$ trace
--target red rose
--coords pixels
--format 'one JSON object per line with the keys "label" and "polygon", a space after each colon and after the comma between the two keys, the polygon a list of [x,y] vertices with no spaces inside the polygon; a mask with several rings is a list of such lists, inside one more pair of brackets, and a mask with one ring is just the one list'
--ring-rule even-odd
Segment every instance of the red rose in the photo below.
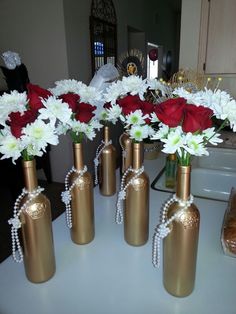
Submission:
{"label": "red rose", "polygon": [[177,97],[179,98],[175,98],[167,100],[158,105],[156,105],[154,111],[156,114],[159,120],[170,127],[176,127],[181,124],[182,121],[184,116],[184,109],[186,105],[186,100],[181,97]]}
{"label": "red rose", "polygon": [[88,123],[92,118],[92,117],[96,115],[92,112],[96,109],[96,106],[93,106],[89,104],[85,103],[79,103],[77,109],[77,113],[76,111],[75,118],[76,120],[81,122]]}
{"label": "red rose", "polygon": [[12,135],[18,138],[22,135],[22,129],[29,123],[31,123],[35,121],[37,117],[37,111],[33,109],[25,111],[22,115],[20,112],[12,112],[9,116],[9,123]]}
{"label": "red rose", "polygon": [[46,99],[47,98],[53,94],[49,91],[38,86],[39,85],[34,85],[30,83],[26,85],[28,86],[27,87],[28,93],[27,93],[29,101],[29,104],[30,108],[37,110],[38,110],[44,107],[43,106],[41,99],[42,98]]}
{"label": "red rose", "polygon": [[64,94],[58,97],[64,101],[62,102],[64,102],[68,104],[70,109],[75,113],[77,110],[78,103],[80,99],[80,96],[76,94],[70,93],[66,94]]}
{"label": "red rose", "polygon": [[150,115],[154,110],[155,105],[154,104],[147,101],[141,101],[140,99],[141,108],[143,115],[144,115],[148,114],[149,116],[149,117],[145,119],[145,121],[147,124],[151,124],[149,123],[151,122]]}
{"label": "red rose", "polygon": [[133,95],[135,96],[129,95],[123,98],[118,100],[117,102],[118,104],[122,109],[123,114],[127,115],[135,111],[136,110],[141,109],[140,99],[138,95]]}
{"label": "red rose", "polygon": [[198,106],[191,104],[187,105],[186,106],[184,112],[184,118],[182,126],[183,131],[185,132],[189,132],[193,133],[197,131],[202,131],[212,126],[211,116],[213,115],[213,111],[210,109],[202,106]]}

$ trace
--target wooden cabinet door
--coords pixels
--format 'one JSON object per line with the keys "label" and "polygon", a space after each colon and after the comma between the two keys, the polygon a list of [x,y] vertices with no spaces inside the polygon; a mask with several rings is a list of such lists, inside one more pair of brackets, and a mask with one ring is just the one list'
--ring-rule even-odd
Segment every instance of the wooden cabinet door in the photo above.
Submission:
{"label": "wooden cabinet door", "polygon": [[236,74],[236,0],[202,0],[202,15],[200,37],[200,46],[199,52],[203,54],[200,58],[201,65],[206,74]]}

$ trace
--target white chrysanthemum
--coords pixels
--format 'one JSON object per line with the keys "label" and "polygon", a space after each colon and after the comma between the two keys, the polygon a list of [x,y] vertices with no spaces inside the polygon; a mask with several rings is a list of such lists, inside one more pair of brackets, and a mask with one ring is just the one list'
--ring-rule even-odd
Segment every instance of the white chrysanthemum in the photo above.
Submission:
{"label": "white chrysanthemum", "polygon": [[65,135],[70,128],[70,125],[68,124],[66,124],[59,122],[56,126],[55,130],[56,134],[61,135]]}
{"label": "white chrysanthemum", "polygon": [[147,125],[142,125],[144,126],[138,125],[132,125],[129,131],[130,138],[134,139],[134,140],[139,142],[146,138],[148,138],[149,134],[149,126]]}
{"label": "white chrysanthemum", "polygon": [[224,139],[218,138],[222,135],[218,133],[215,133],[215,128],[213,127],[214,128],[209,128],[204,130],[202,133],[203,136],[206,141],[213,145],[217,145],[218,143],[222,143]]}
{"label": "white chrysanthemum", "polygon": [[3,156],[2,155],[1,159],[10,158],[12,158],[12,162],[15,163],[16,160],[21,156],[21,152],[23,149],[21,142],[21,140],[16,138],[12,135],[9,133],[2,136],[1,135],[0,142],[0,152]]}
{"label": "white chrysanthemum", "polygon": [[126,128],[130,126],[131,125],[141,125],[146,123],[144,120],[150,116],[148,114],[144,115],[143,114],[141,110],[139,109],[140,110],[135,110],[135,111],[129,114],[124,118],[125,120]]}
{"label": "white chrysanthemum", "polygon": [[103,126],[99,121],[98,119],[92,118],[92,119],[89,124],[92,128],[96,130],[100,130]]}
{"label": "white chrysanthemum", "polygon": [[79,94],[80,96],[80,102],[88,103],[92,105],[94,105],[98,102],[101,101],[102,97],[101,95],[101,91],[98,91],[98,89],[94,87],[83,84],[83,86],[81,86]]}
{"label": "white chrysanthemum", "polygon": [[164,95],[170,95],[171,97],[172,93],[172,89],[171,86],[168,85],[162,81],[155,79],[149,79],[151,80],[147,80],[147,86],[152,90],[161,91],[161,94]]}
{"label": "white chrysanthemum", "polygon": [[170,129],[170,131],[167,136],[167,138],[161,138],[161,141],[165,143],[163,147],[164,147],[162,151],[165,153],[169,154],[173,154],[174,153],[178,150],[183,147],[184,143],[184,139],[183,132],[181,127],[178,127],[174,129]]}
{"label": "white chrysanthemum", "polygon": [[42,148],[43,152],[48,144],[57,145],[58,143],[58,136],[59,135],[55,134],[55,129],[48,124],[47,124],[43,121],[39,119],[36,119],[34,123],[28,124],[24,129],[23,127],[22,133],[24,134],[21,138],[23,143],[28,147],[29,145],[33,145],[34,146],[36,150],[41,150]]}
{"label": "white chrysanthemum", "polygon": [[151,139],[155,140],[164,139],[162,138],[167,138],[168,133],[170,132],[170,128],[166,125],[162,123],[160,123],[158,131],[156,131],[153,135]]}
{"label": "white chrysanthemum", "polygon": [[56,81],[55,83],[56,87],[52,88],[49,89],[52,94],[56,96],[58,96],[69,93],[74,93],[79,95],[80,94],[80,90],[83,86],[85,84],[81,82],[74,79],[68,79],[64,80]]}
{"label": "white chrysanthemum", "polygon": [[217,89],[213,91],[205,88],[206,89],[195,94],[195,97],[200,104],[213,110],[214,114],[216,118],[224,120],[227,116],[227,114],[223,111],[225,107],[227,107],[230,102],[231,102],[232,98],[229,94],[224,91]]}
{"label": "white chrysanthemum", "polygon": [[111,107],[107,109],[107,115],[108,113],[107,120],[113,123],[114,125],[117,122],[120,117],[122,112],[122,108],[118,105],[112,105]]}
{"label": "white chrysanthemum", "polygon": [[125,94],[131,93],[129,94],[134,95],[139,95],[140,99],[144,100],[144,94],[147,90],[148,86],[147,81],[142,79],[142,77],[139,77],[135,75],[133,75],[126,77],[124,76],[122,80],[123,89]]}
{"label": "white chrysanthemum", "polygon": [[220,117],[224,117],[228,119],[230,124],[230,126],[233,130],[233,132],[236,132],[236,101],[234,100],[232,100],[230,101],[222,107],[222,116]]}
{"label": "white chrysanthemum", "polygon": [[157,116],[155,112],[152,112],[150,116],[151,116],[151,122],[155,123],[160,121]]}
{"label": "white chrysanthemum", "polygon": [[99,118],[98,116],[99,120],[103,121],[107,121],[108,119],[108,114],[107,110],[103,109],[105,110],[102,110],[99,114]]}
{"label": "white chrysanthemum", "polygon": [[195,135],[189,132],[190,133],[187,133],[184,139],[185,144],[184,147],[185,150],[192,155],[199,156],[205,155],[209,155],[209,154],[204,145],[204,139],[203,135]]}
{"label": "white chrysanthemum", "polygon": [[45,120],[49,119],[52,125],[55,125],[57,119],[63,123],[67,123],[70,119],[72,114],[72,110],[69,108],[68,104],[63,102],[61,99],[58,99],[52,95],[45,100],[42,99],[42,103],[46,107],[39,110],[40,115],[39,118],[43,120]]}
{"label": "white chrysanthemum", "polygon": [[104,102],[111,103],[111,104],[115,104],[117,100],[120,96],[125,94],[124,90],[123,89],[123,85],[121,81],[116,81],[118,82],[113,82],[106,90],[105,94],[104,95]]}
{"label": "white chrysanthemum", "polygon": [[7,121],[8,115],[12,112],[18,112],[18,111],[22,113],[26,110],[27,102],[28,104],[27,96],[26,92],[20,93],[15,90],[10,93],[11,94],[5,93],[1,96],[0,97],[0,123],[1,125],[5,125],[6,119]]}

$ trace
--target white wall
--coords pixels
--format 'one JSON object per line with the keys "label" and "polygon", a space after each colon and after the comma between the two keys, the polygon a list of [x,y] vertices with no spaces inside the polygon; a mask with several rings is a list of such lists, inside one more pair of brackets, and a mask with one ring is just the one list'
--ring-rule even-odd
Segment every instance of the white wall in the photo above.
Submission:
{"label": "white wall", "polygon": [[45,88],[53,84],[56,79],[68,77],[68,71],[65,38],[63,7],[62,0],[23,0],[19,1],[15,0],[1,0],[0,5],[0,53],[9,50],[18,52],[21,56],[22,62],[26,64],[29,73],[29,77],[32,83],[38,84]]}
{"label": "white wall", "polygon": [[[91,63],[90,40],[89,23],[90,7],[93,0],[0,0],[0,53],[9,50],[15,51],[19,53],[23,62],[27,66],[31,82],[46,88],[53,86],[54,81],[69,78],[74,78],[89,84],[91,77]],[[128,25],[145,33],[147,41],[157,42],[162,33],[165,40],[165,44],[173,38],[169,31],[164,30],[174,29],[174,25],[170,26],[171,20],[170,9],[170,4],[178,0],[165,0],[164,9],[162,0],[118,0],[113,0],[114,5],[116,10],[118,27],[117,31],[118,51],[118,56],[128,50],[128,40],[127,31]],[[57,147],[52,146],[50,155],[52,168],[53,181],[63,182],[66,173],[73,163],[71,142],[68,136],[62,137],[60,143]],[[162,19],[162,24],[156,24],[155,16],[158,11]],[[4,87],[4,82],[0,72],[0,89]],[[164,14],[168,16],[167,23]],[[169,26],[165,29],[163,23]]]}

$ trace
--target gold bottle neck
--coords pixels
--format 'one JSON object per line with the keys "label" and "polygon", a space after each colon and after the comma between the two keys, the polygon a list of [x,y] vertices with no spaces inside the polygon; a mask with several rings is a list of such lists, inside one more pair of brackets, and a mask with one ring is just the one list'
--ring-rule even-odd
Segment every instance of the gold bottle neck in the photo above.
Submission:
{"label": "gold bottle neck", "polygon": [[110,138],[110,131],[108,126],[104,126],[104,142],[107,143],[109,142]]}
{"label": "gold bottle neck", "polygon": [[25,188],[30,192],[34,190],[38,187],[38,183],[36,169],[36,164],[35,160],[31,160],[33,161],[22,161],[23,172],[25,185]]}
{"label": "gold bottle neck", "polygon": [[143,146],[143,142],[138,142],[140,143],[133,143],[133,169],[138,169],[142,167],[144,154]]}
{"label": "gold bottle neck", "polygon": [[73,145],[74,161],[74,165],[77,171],[78,170],[82,170],[84,166],[83,159],[83,148],[82,143],[74,143]]}
{"label": "gold bottle neck", "polygon": [[183,200],[187,200],[189,198],[190,194],[190,180],[191,170],[191,166],[182,166],[178,165],[177,172],[177,180],[176,193],[177,197]]}

